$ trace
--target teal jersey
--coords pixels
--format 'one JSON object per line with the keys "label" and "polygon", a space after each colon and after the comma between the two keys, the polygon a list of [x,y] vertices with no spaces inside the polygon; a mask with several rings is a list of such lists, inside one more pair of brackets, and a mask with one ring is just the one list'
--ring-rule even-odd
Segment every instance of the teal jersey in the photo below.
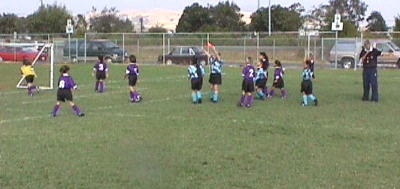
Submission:
{"label": "teal jersey", "polygon": [[264,68],[259,68],[257,71],[255,80],[267,79],[268,75],[268,72],[263,69]]}
{"label": "teal jersey", "polygon": [[311,69],[304,69],[303,73],[302,74],[303,81],[311,81],[313,77],[313,71],[312,73]]}
{"label": "teal jersey", "polygon": [[219,60],[214,59],[213,61],[212,59],[210,66],[211,74],[221,74],[222,72],[224,62],[221,60],[217,61]]}
{"label": "teal jersey", "polygon": [[205,71],[203,67],[201,65],[199,66],[200,70],[198,70],[198,68],[194,65],[190,65],[188,68],[188,78],[191,79],[197,79],[201,78],[205,75]]}

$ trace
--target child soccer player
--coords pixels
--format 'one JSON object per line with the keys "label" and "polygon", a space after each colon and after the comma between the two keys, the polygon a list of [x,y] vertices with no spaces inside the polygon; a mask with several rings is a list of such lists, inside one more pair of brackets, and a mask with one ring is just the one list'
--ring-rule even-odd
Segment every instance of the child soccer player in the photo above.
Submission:
{"label": "child soccer player", "polygon": [[312,83],[313,73],[311,69],[311,60],[307,60],[302,75],[301,91],[303,94],[303,100],[302,105],[304,106],[308,106],[308,99],[311,99],[316,107],[318,105],[318,101],[316,97],[313,94],[313,88]]}
{"label": "child soccer player", "polygon": [[287,97],[287,92],[284,88],[284,82],[283,77],[284,73],[284,69],[282,66],[281,62],[278,60],[276,60],[275,63],[274,68],[275,66],[274,78],[273,85],[271,89],[269,98],[272,98],[275,94],[275,89],[280,89],[281,93],[281,98],[283,99]]}
{"label": "child soccer player", "polygon": [[105,90],[105,79],[108,78],[108,66],[104,61],[104,57],[102,56],[98,56],[98,61],[94,66],[92,75],[96,77],[95,90],[96,92],[103,93]]}
{"label": "child soccer player", "polygon": [[24,61],[23,59],[23,64],[20,69],[21,71],[22,76],[24,77],[27,83],[27,88],[29,97],[34,95],[34,93],[38,92],[38,87],[33,84],[34,80],[37,76],[35,72],[33,67],[32,66],[30,61],[26,59]]}
{"label": "child soccer player", "polygon": [[197,64],[197,60],[192,60],[191,63],[188,68],[188,78],[191,82],[192,96],[192,100],[193,104],[201,104],[202,102],[202,96],[201,92],[203,80],[204,74],[205,76],[205,71],[203,67],[198,63]]}
{"label": "child soccer player", "polygon": [[264,64],[260,61],[258,64],[257,68],[257,72],[255,81],[256,85],[256,98],[258,99],[265,100],[268,94],[266,85],[268,76],[268,73],[266,69],[266,65]]}
{"label": "child soccer player", "polygon": [[59,113],[61,108],[61,102],[65,102],[67,100],[72,108],[74,112],[77,116],[81,117],[85,116],[85,114],[81,112],[80,108],[73,102],[73,93],[72,95],[73,90],[77,89],[77,86],[73,79],[69,74],[69,70],[70,70],[69,66],[65,65],[60,68],[60,71],[61,75],[58,81],[57,102],[53,109],[52,116],[54,117],[58,116]]}
{"label": "child soccer player", "polygon": [[211,72],[210,75],[209,82],[211,85],[211,89],[210,98],[212,102],[216,103],[220,100],[219,95],[219,87],[222,83],[222,74],[223,62],[221,59],[221,54],[219,53],[214,49],[215,53],[216,51],[216,56],[211,56],[210,61],[210,68]]}
{"label": "child soccer player", "polygon": [[239,106],[244,107],[250,108],[251,107],[253,102],[253,98],[252,94],[254,91],[254,79],[255,69],[252,65],[252,61],[251,57],[248,57],[246,60],[246,64],[242,71],[243,82],[242,83],[242,95],[239,102]]}
{"label": "child soccer player", "polygon": [[136,87],[137,81],[139,74],[139,68],[136,63],[136,58],[134,55],[130,55],[129,60],[130,62],[126,70],[125,79],[128,78],[129,82],[130,95],[130,99],[131,103],[137,103],[141,101],[142,99],[141,95],[137,92]]}

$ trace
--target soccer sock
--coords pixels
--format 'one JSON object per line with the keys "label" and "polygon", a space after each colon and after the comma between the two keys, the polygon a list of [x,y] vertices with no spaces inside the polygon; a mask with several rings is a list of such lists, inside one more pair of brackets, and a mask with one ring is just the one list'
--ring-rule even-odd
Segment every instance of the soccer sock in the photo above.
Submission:
{"label": "soccer sock", "polygon": [[197,98],[198,100],[202,100],[202,93],[199,91],[197,91]]}
{"label": "soccer sock", "polygon": [[287,96],[287,91],[284,89],[282,89],[281,92],[281,97],[284,98]]}
{"label": "soccer sock", "polygon": [[73,105],[75,106],[72,106],[72,108],[76,115],[78,115],[78,116],[82,114],[81,110],[80,109],[77,105]]}
{"label": "soccer sock", "polygon": [[58,105],[56,104],[53,109],[52,115],[55,117],[56,115],[57,117],[60,111],[60,105]]}
{"label": "soccer sock", "polygon": [[134,99],[134,92],[130,91],[130,99],[133,103]]}
{"label": "soccer sock", "polygon": [[140,95],[136,90],[134,93],[134,101],[137,102],[139,101]]}
{"label": "soccer sock", "polygon": [[192,93],[192,101],[193,103],[197,103],[197,94],[196,93]]}
{"label": "soccer sock", "polygon": [[312,94],[308,96],[312,101],[315,101],[317,98],[313,95]]}
{"label": "soccer sock", "polygon": [[275,90],[271,90],[270,93],[270,97],[273,97],[275,94]]}
{"label": "soccer sock", "polygon": [[213,97],[213,101],[216,102],[218,102],[218,93],[214,93]]}
{"label": "soccer sock", "polygon": [[263,90],[264,95],[267,96],[269,95],[269,91],[267,87],[266,86]]}
{"label": "soccer sock", "polygon": [[104,82],[102,81],[100,81],[99,84],[99,92],[102,93],[103,93],[104,86]]}
{"label": "soccer sock", "polygon": [[247,98],[249,98],[248,107],[251,107],[253,103],[254,99],[252,95]]}
{"label": "soccer sock", "polygon": [[99,85],[99,81],[96,81],[95,86],[95,91],[98,91]]}
{"label": "soccer sock", "polygon": [[265,98],[265,94],[261,91],[260,91],[256,93],[257,97],[257,98],[264,99]]}
{"label": "soccer sock", "polygon": [[307,95],[303,95],[303,102],[304,106],[307,106],[308,104],[308,99]]}
{"label": "soccer sock", "polygon": [[245,97],[243,94],[240,98],[240,102],[239,102],[241,106],[244,106],[245,101]]}
{"label": "soccer sock", "polygon": [[210,93],[210,99],[213,99],[215,94],[215,91],[211,90]]}

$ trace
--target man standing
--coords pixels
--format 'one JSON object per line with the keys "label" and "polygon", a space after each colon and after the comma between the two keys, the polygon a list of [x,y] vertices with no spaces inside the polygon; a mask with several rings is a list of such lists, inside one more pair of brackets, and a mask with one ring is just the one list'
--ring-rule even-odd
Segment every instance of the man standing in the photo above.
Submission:
{"label": "man standing", "polygon": [[[362,61],[363,67],[363,87],[364,91],[362,100],[365,101],[371,100],[373,102],[378,102],[379,98],[378,91],[378,84],[377,63],[377,58],[383,53],[376,48],[376,43],[375,43],[371,46],[370,42],[367,40],[364,44],[364,46],[360,54],[360,60]],[[369,98],[369,92],[371,87],[372,89],[372,95],[370,100]]]}

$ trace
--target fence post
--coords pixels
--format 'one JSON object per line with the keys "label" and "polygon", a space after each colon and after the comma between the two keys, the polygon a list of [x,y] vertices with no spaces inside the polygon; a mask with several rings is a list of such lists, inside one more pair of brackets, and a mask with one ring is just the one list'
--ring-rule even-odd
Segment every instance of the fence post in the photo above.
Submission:
{"label": "fence post", "polygon": [[78,56],[78,44],[79,40],[77,37],[76,42],[75,49],[76,47],[75,51],[76,53],[75,54],[77,63],[79,59],[78,58],[79,54]]}
{"label": "fence post", "polygon": [[244,37],[243,46],[243,60],[246,60],[246,37]]}
{"label": "fence post", "polygon": [[166,42],[168,42],[167,47],[167,53],[170,53],[171,52],[170,47],[170,37],[168,37],[168,41]]}
{"label": "fence post", "polygon": [[210,52],[209,45],[208,45],[210,42],[210,35],[211,34],[207,33],[207,50],[209,54]]}
{"label": "fence post", "polygon": [[140,34],[138,34],[139,38],[138,36],[137,43],[137,57],[141,56],[140,55]]}
{"label": "fence post", "polygon": [[85,31],[84,40],[84,61],[86,64],[87,60],[87,34]]}
{"label": "fence post", "polygon": [[260,32],[255,33],[257,34],[257,44],[256,57],[259,55],[260,49],[259,50],[260,46],[260,36],[259,38]]}
{"label": "fence post", "polygon": [[338,38],[338,31],[336,31],[335,34],[335,69],[337,69],[338,63],[338,56],[337,52]]}
{"label": "fence post", "polygon": [[324,37],[322,37],[321,42],[321,61],[324,61]]}
{"label": "fence post", "polygon": [[123,49],[122,58],[122,62],[125,62],[125,33],[122,33],[122,51]]}
{"label": "fence post", "polygon": [[165,33],[163,33],[162,36],[163,50],[163,64],[165,64]]}

